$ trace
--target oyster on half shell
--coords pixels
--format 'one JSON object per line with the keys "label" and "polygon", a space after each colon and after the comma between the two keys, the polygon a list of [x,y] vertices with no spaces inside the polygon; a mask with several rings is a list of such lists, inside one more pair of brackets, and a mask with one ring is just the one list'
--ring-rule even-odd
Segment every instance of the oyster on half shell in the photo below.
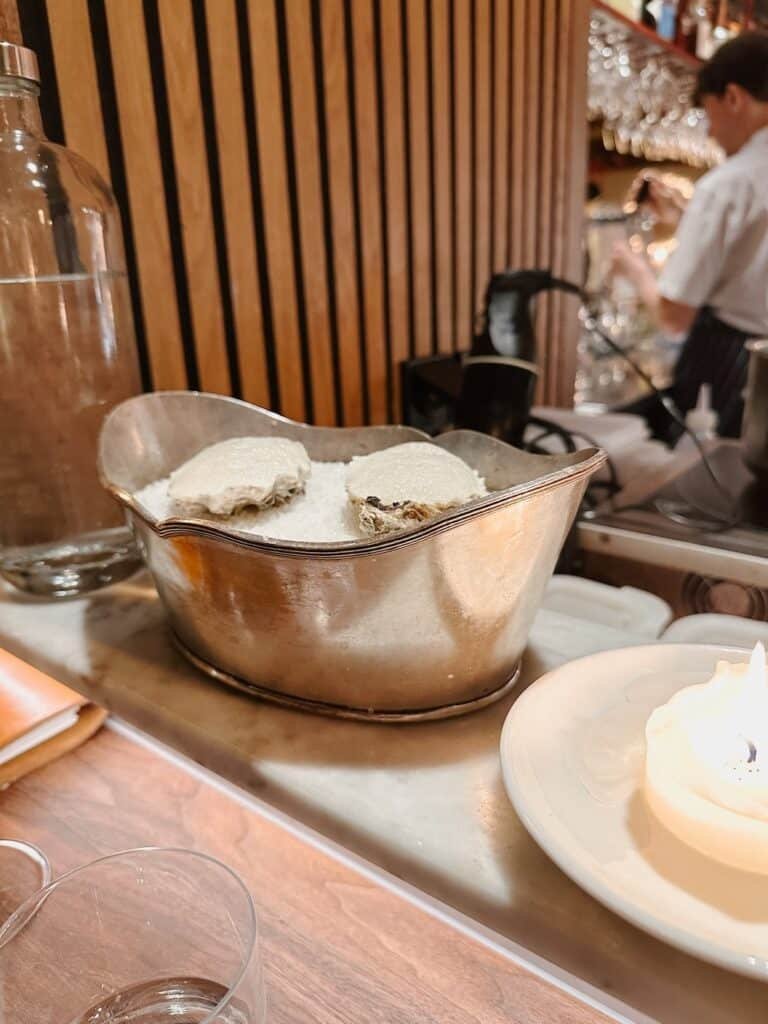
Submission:
{"label": "oyster on half shell", "polygon": [[168,493],[179,512],[193,514],[206,511],[218,515],[228,516],[247,506],[265,508],[285,501],[302,491],[311,471],[309,455],[301,443],[280,437],[237,437],[205,447],[171,474]]}
{"label": "oyster on half shell", "polygon": [[444,512],[487,494],[485,482],[466,462],[446,450],[426,442],[410,442],[374,452],[369,455],[353,459],[347,472],[346,487],[349,499],[356,513],[362,532],[371,535],[381,535],[426,521]]}

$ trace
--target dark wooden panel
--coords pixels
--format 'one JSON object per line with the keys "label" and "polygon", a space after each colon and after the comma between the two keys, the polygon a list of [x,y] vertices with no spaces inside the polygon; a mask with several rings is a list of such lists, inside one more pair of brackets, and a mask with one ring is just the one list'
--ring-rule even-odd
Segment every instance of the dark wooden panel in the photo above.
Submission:
{"label": "dark wooden panel", "polygon": [[[567,147],[564,153],[555,157],[561,162],[557,179],[562,195],[562,210],[565,226],[563,251],[555,266],[558,272],[569,279],[581,281],[583,273],[582,240],[584,225],[584,199],[586,194],[587,140],[583,118],[567,117]],[[570,4],[561,0],[558,10],[559,19],[568,29],[561,34],[562,50],[567,50],[568,57],[565,74],[560,64],[557,79],[560,92],[556,108],[561,119],[565,109],[582,112],[586,109],[587,77],[584,59],[584,47],[588,32],[590,5],[584,0],[574,0]],[[557,321],[560,349],[548,360],[552,375],[547,393],[549,400],[556,404],[571,405],[573,398],[573,384],[576,366],[576,346],[580,328],[577,320],[578,302],[574,297],[564,297],[561,301],[562,312]],[[558,238],[558,228],[553,227],[553,238]]]}
{"label": "dark wooden panel", "polygon": [[293,0],[285,6],[290,72],[293,132],[301,239],[301,249],[309,350],[309,359],[315,424],[332,425],[336,422],[337,406],[334,378],[333,328],[328,297],[328,272],[325,248],[325,214],[323,204],[316,82],[316,58],[313,47],[310,0]]}
{"label": "dark wooden panel", "polygon": [[227,394],[233,389],[228,365],[221,298],[218,281],[209,171],[207,159],[194,26],[191,5],[185,0],[159,0],[159,17],[164,57],[164,66],[173,149],[173,168],[178,194],[184,257],[200,386],[203,390]]}
{"label": "dark wooden panel", "polygon": [[511,149],[512,171],[510,177],[510,232],[509,265],[514,268],[523,265],[526,260],[526,181],[531,171],[529,160],[533,156],[527,153],[526,126],[531,98],[524,89],[520,88],[520,83],[525,82],[529,73],[528,64],[528,46],[526,36],[526,22],[527,4],[509,0],[512,14],[511,51],[512,70],[511,101]]}
{"label": "dark wooden panel", "polygon": [[0,39],[11,42],[18,43],[22,43],[22,37],[16,0],[0,0]]}
{"label": "dark wooden panel", "polygon": [[432,187],[434,199],[435,289],[437,348],[440,353],[453,352],[455,339],[454,309],[454,248],[452,207],[453,185],[453,171],[451,141],[452,108],[450,38],[450,25],[451,7],[449,0],[433,0],[431,7],[432,117],[434,168]]}
{"label": "dark wooden panel", "polygon": [[347,62],[345,15],[343,0],[315,0],[320,12],[322,43],[325,121],[327,140],[327,169],[332,218],[332,262],[338,325],[343,423],[350,426],[359,423],[364,419],[363,383],[360,338],[360,307],[362,299],[358,287],[356,263],[357,231],[354,203],[349,96],[349,68]]}
{"label": "dark wooden panel", "polygon": [[404,139],[405,98],[404,94],[401,5],[397,0],[378,0],[380,38],[385,179],[387,288],[388,294],[388,323],[391,359],[393,363],[393,407],[395,419],[400,414],[400,376],[396,368],[409,356],[411,295],[408,241],[408,201]]}
{"label": "dark wooden panel", "polygon": [[273,0],[253,0],[248,6],[254,91],[261,174],[261,184],[269,282],[274,330],[273,341],[277,366],[281,412],[292,419],[305,420],[306,406],[299,329],[298,306],[285,147],[285,121],[282,100],[276,14]]}
{"label": "dark wooden panel", "polygon": [[522,262],[527,266],[535,266],[541,242],[538,230],[538,222],[544,200],[540,190],[541,183],[540,178],[541,81],[540,66],[541,3],[530,3],[525,5],[526,23],[526,61],[525,88],[521,90],[517,80],[514,86],[515,91],[522,93],[525,110],[525,131],[523,148],[519,155],[525,159],[523,220],[524,224],[524,238],[522,254]]}
{"label": "dark wooden panel", "polygon": [[493,268],[496,272],[508,266],[509,218],[511,183],[511,120],[510,103],[511,99],[510,0],[495,0],[493,26],[494,66],[494,81],[492,86],[494,101],[494,123],[492,127],[494,142],[493,240]]}
{"label": "dark wooden panel", "polygon": [[182,340],[167,218],[150,68],[141,0],[107,0],[106,11],[113,68],[129,198],[129,215],[132,222],[136,243],[138,270],[154,387],[161,389],[183,388],[189,385]]}
{"label": "dark wooden panel", "polygon": [[224,211],[230,294],[237,336],[238,361],[242,397],[261,406],[269,406],[270,398],[257,255],[254,230],[249,158],[246,137],[242,74],[238,59],[238,28],[234,0],[206,0],[205,12],[210,59],[221,188]]}
{"label": "dark wooden panel", "polygon": [[465,351],[471,341],[474,310],[474,297],[471,290],[472,270],[472,166],[471,55],[471,0],[453,0],[454,19],[453,28],[453,68],[455,188],[454,211],[456,229],[455,250],[456,323],[455,328],[456,348]]}
{"label": "dark wooden panel", "polygon": [[381,179],[374,28],[374,13],[371,0],[357,0],[351,6],[355,112],[355,147],[357,174],[357,194],[360,222],[360,271],[362,278],[362,293],[368,400],[368,419],[375,424],[387,423],[388,368],[387,364],[382,226],[380,197]]}
{"label": "dark wooden panel", "polygon": [[405,4],[406,26],[407,81],[409,116],[407,128],[410,134],[410,200],[412,279],[412,300],[414,305],[413,346],[416,356],[426,356],[432,352],[432,302],[431,201],[432,173],[429,140],[429,90],[426,0],[410,0]]}
{"label": "dark wooden panel", "polygon": [[[563,275],[579,277],[585,162],[585,77],[588,0],[33,0],[41,18],[22,17],[24,29],[44,52],[46,105],[52,130],[112,178],[123,212],[140,347],[147,382],[158,388],[194,386],[238,394],[295,418],[326,424],[380,422],[399,416],[399,365],[406,357],[467,348],[489,274],[505,266],[550,266]],[[541,399],[566,403],[571,399],[577,332],[574,301],[555,297],[540,304]],[[13,0],[0,0],[0,24],[17,33]]]}
{"label": "dark wooden panel", "polygon": [[[542,7],[542,21],[540,29],[541,58],[540,73],[541,83],[540,126],[540,164],[541,168],[540,193],[541,198],[537,236],[538,248],[536,262],[538,266],[553,266],[552,216],[553,210],[553,182],[556,110],[555,97],[557,66],[557,0],[544,0]],[[559,340],[552,335],[556,308],[554,295],[548,295],[540,305],[536,322],[542,345],[557,345]],[[550,367],[549,362],[539,380],[539,392],[542,396],[546,393]]]}
{"label": "dark wooden panel", "polygon": [[57,56],[56,75],[67,143],[94,166],[106,180],[111,179],[103,127],[103,120],[90,29],[87,0],[58,0],[48,6],[49,25],[53,48]]}
{"label": "dark wooden panel", "polygon": [[492,51],[490,0],[474,0],[474,98],[474,227],[473,310],[481,310],[484,291],[491,272],[492,206],[491,202],[492,162],[491,137],[493,128],[491,98]]}

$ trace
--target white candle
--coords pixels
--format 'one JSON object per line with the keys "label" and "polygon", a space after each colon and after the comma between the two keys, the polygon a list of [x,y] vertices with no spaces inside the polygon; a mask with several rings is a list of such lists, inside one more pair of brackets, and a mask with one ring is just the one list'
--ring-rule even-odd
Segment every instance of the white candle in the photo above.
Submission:
{"label": "white candle", "polygon": [[683,689],[651,714],[646,725],[646,753],[645,798],[661,822],[680,839],[709,857],[741,869],[768,874],[768,684],[765,649],[758,643],[747,666],[720,662],[711,681]]}

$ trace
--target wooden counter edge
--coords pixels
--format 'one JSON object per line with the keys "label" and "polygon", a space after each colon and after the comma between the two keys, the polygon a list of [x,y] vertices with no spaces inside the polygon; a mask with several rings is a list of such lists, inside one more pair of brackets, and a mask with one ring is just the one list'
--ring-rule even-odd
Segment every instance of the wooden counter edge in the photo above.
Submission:
{"label": "wooden counter edge", "polygon": [[484,942],[400,892],[398,884],[383,884],[377,868],[362,872],[352,858],[337,856],[301,835],[305,827],[286,828],[278,813],[264,814],[258,801],[126,726],[110,719],[106,728],[80,748],[23,779],[0,794],[0,835],[36,841],[51,857],[55,874],[108,852],[143,845],[179,845],[204,851],[222,859],[242,875],[254,897],[261,922],[271,1024],[292,1024],[306,1018],[324,1024],[351,1019],[480,1024],[521,1024],[540,1019],[556,1024],[596,1024],[625,1019],[597,1008],[587,995],[568,991],[568,986]]}

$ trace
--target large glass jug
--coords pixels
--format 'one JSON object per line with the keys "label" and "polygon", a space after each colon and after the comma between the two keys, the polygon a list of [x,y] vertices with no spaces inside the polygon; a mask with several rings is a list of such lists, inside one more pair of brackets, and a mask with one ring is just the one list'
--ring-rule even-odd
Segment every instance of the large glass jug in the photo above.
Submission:
{"label": "large glass jug", "polygon": [[140,390],[132,316],[118,211],[111,190],[89,164],[67,149],[49,142],[42,133],[38,103],[37,62],[32,50],[0,42],[0,574],[20,589],[47,596],[73,595],[124,577],[138,565],[138,555],[119,508],[99,485],[96,466],[97,439],[103,417],[115,404]]}

